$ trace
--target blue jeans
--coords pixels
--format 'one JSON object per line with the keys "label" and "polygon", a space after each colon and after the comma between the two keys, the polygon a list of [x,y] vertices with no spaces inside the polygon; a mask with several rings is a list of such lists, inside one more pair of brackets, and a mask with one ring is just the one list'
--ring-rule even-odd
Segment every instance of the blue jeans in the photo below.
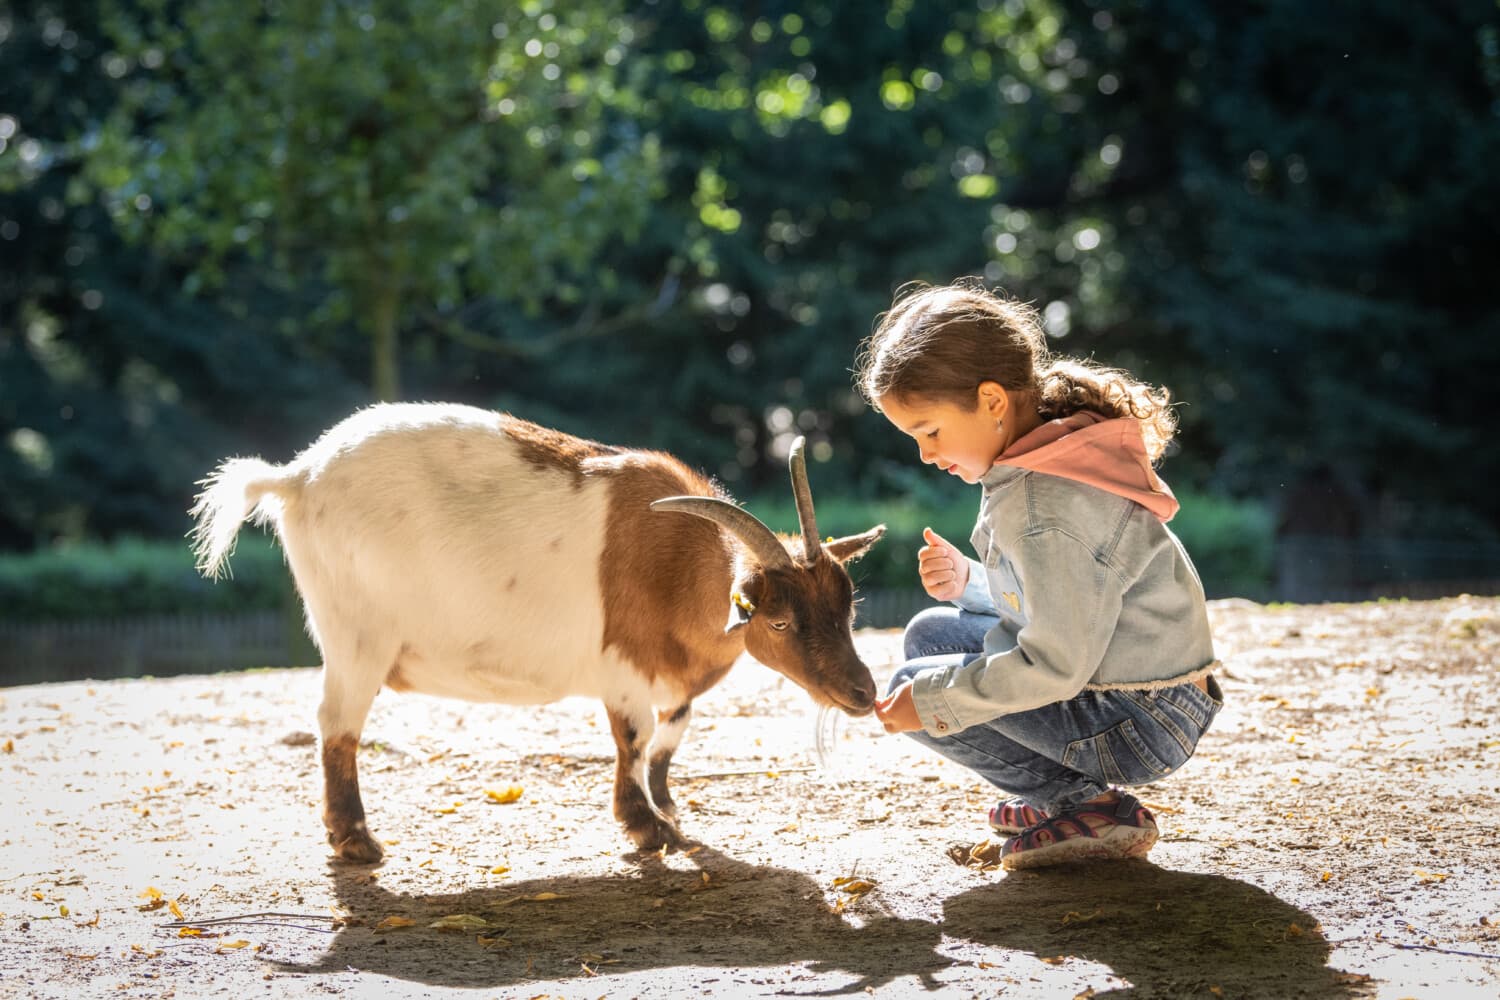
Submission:
{"label": "blue jeans", "polygon": [[[938,739],[921,729],[905,734],[978,774],[993,785],[1052,815],[1071,809],[1115,786],[1151,783],[1175,771],[1187,761],[1222,706],[1222,692],[1210,676],[1207,694],[1191,682],[1152,690],[1085,690],[1069,700],[999,717]],[[890,691],[924,670],[965,664],[982,656],[984,637],[999,619],[946,606],[921,611],[908,625],[904,635],[906,663],[891,677]]]}

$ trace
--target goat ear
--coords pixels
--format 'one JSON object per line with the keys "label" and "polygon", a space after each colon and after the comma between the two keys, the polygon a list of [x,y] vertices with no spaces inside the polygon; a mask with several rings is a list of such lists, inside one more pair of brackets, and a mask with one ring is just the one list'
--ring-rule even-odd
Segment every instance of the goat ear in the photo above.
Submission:
{"label": "goat ear", "polygon": [[735,598],[743,599],[743,595],[736,591],[731,598],[728,617],[724,630],[726,635],[731,634],[749,623],[753,612]]}
{"label": "goat ear", "polygon": [[758,572],[752,572],[747,575],[735,580],[729,598],[729,612],[725,627],[725,634],[732,633],[748,624],[763,596],[765,585],[764,577]]}
{"label": "goat ear", "polygon": [[824,543],[823,549],[841,565],[859,558],[867,553],[884,534],[887,527],[882,523],[864,533],[831,540]]}

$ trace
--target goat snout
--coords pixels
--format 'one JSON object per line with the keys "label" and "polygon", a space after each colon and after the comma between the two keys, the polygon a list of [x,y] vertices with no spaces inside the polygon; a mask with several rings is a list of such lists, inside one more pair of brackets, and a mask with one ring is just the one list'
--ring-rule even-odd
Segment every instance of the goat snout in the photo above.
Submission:
{"label": "goat snout", "polygon": [[867,675],[853,682],[848,692],[846,704],[846,711],[852,715],[864,715],[871,712],[877,697],[877,691],[875,683],[872,678]]}

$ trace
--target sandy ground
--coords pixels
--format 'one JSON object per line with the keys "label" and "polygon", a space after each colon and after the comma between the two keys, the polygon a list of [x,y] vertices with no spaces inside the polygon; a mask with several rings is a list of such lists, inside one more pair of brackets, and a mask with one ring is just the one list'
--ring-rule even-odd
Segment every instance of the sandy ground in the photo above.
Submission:
{"label": "sandy ground", "polygon": [[[1228,705],[1186,769],[1140,793],[1157,811],[1163,837],[1149,861],[1013,874],[957,866],[946,851],[984,839],[983,815],[996,793],[866,718],[844,724],[825,768],[814,754],[815,711],[802,693],[752,661],[704,698],[674,770],[684,829],[703,846],[666,857],[633,855],[609,813],[613,749],[601,708],[578,700],[534,710],[382,694],[359,757],[371,828],[389,852],[379,869],[330,864],[320,820],[320,777],[311,735],[319,681],[313,668],[0,689],[0,997],[627,997],[855,995],[957,997],[1494,997],[1500,994],[1500,599],[1459,598],[1434,602],[1278,607],[1223,601],[1212,606]],[[896,668],[897,634],[866,631],[857,643],[880,681]]]}

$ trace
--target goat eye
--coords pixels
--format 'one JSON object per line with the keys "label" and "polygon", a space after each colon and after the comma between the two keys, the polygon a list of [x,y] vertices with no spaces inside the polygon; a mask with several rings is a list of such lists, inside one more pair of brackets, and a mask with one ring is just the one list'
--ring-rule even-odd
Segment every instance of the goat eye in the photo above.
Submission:
{"label": "goat eye", "polygon": [[788,627],[788,621],[773,621],[769,623],[772,628],[777,631],[785,631]]}

